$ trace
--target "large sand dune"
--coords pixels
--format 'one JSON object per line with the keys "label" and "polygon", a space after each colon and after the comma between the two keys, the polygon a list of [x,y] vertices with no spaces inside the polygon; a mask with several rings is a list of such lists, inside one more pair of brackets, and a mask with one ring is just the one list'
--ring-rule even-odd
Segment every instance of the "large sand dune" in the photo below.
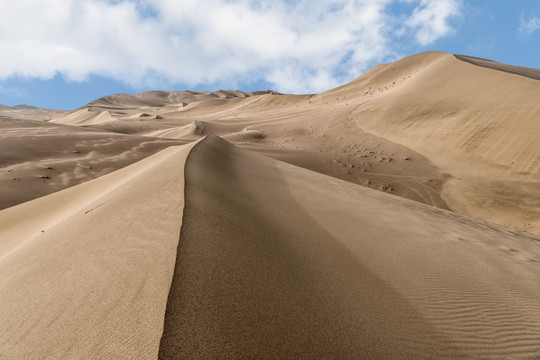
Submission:
{"label": "large sand dune", "polygon": [[384,359],[407,358],[483,358],[487,359],[532,358],[540,356],[540,243],[538,238],[353,184],[241,150],[214,135],[196,144],[169,148],[134,165],[78,186],[0,212],[2,247],[0,289],[0,355],[5,358],[156,358],[170,359],[189,358],[373,358]]}
{"label": "large sand dune", "polygon": [[533,359],[540,358],[540,188],[540,84],[536,71],[448,53],[432,52],[415,55],[390,64],[379,65],[348,84],[317,95],[284,95],[273,92],[155,92],[106,96],[71,112],[61,112],[25,107],[0,109],[0,359],[133,359],[320,358],[359,359]]}
{"label": "large sand dune", "polygon": [[181,147],[171,147],[153,156],[121,170],[57,193],[0,211],[0,359],[145,359],[157,357],[158,346],[163,326],[163,315],[173,271],[182,217],[183,205],[184,161],[192,145]]}
{"label": "large sand dune", "polygon": [[[540,128],[539,124],[540,104],[540,85],[536,78],[539,70],[506,65],[481,59],[436,52],[413,55],[391,64],[381,64],[348,84],[318,95],[280,95],[270,93],[225,97],[210,93],[199,94],[154,92],[137,95],[115,95],[101,99],[76,113],[60,116],[53,121],[90,126],[109,131],[192,141],[208,134],[216,134],[253,151],[352,182],[535,234],[540,234]],[[175,102],[178,95],[189,100]]]}

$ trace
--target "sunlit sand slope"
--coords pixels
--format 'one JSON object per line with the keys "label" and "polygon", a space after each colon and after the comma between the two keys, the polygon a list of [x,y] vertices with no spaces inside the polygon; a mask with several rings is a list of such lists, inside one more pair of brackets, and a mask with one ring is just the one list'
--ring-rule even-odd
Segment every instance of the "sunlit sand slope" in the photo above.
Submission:
{"label": "sunlit sand slope", "polygon": [[156,359],[163,326],[163,316],[174,265],[184,202],[184,163],[191,145],[171,147],[151,157],[118,171],[60,192],[0,211],[0,359]]}

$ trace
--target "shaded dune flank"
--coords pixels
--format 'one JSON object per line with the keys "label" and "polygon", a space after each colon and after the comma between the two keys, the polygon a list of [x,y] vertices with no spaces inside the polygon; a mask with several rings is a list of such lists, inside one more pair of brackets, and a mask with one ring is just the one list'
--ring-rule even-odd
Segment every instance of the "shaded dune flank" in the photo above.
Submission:
{"label": "shaded dune flank", "polygon": [[0,234],[0,359],[82,358],[238,359],[242,358],[347,359],[540,359],[540,237],[499,225],[540,234],[540,101],[540,86],[534,75],[540,70],[520,68],[471,57],[430,51],[376,67],[348,84],[317,95],[283,95],[272,92],[153,92],[107,96],[70,113],[28,108],[0,108],[0,210]]}
{"label": "shaded dune flank", "polygon": [[238,359],[242,358],[437,359],[527,359],[540,357],[540,245],[539,238],[353,184],[242,150],[212,134],[197,143],[168,149],[115,172],[59,192],[0,211],[0,359],[81,358]]}
{"label": "shaded dune flank", "polygon": [[453,55],[458,59],[475,65],[484,67],[513,74],[527,77],[536,80],[540,80],[540,69],[522,67],[504,64],[487,59],[463,55],[457,55]]}
{"label": "shaded dune flank", "polygon": [[208,136],[190,151],[185,168],[185,206],[174,274],[169,295],[159,359],[202,358],[369,358],[384,359],[407,358],[528,358],[540,356],[540,299],[537,261],[539,253],[538,239],[407,200],[394,197],[243,151],[215,136]]}

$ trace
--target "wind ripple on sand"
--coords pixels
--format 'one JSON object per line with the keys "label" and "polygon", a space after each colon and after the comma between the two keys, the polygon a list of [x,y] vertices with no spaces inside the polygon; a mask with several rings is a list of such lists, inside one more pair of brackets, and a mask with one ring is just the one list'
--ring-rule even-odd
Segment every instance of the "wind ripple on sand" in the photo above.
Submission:
{"label": "wind ripple on sand", "polygon": [[208,136],[196,144],[170,148],[130,166],[101,178],[0,212],[0,358],[14,359],[67,358],[175,358],[416,359],[501,359],[540,358],[540,238],[369,189],[241,150],[216,136]]}
{"label": "wind ripple on sand", "polygon": [[375,358],[379,359],[458,358],[528,358],[540,356],[540,302],[539,270],[536,263],[524,261],[501,250],[496,244],[523,241],[536,256],[540,251],[536,238],[488,226],[481,222],[403,199],[394,197],[239,150],[219,138],[210,136],[192,150],[186,164],[186,202],[175,271],[168,301],[160,353],[160,359],[195,358]]}
{"label": "wind ripple on sand", "polygon": [[185,159],[192,145],[167,148],[155,155],[113,173],[57,193],[1,211],[0,220],[0,359],[128,359],[156,357],[163,324],[163,316],[175,258],[183,208],[183,173]]}

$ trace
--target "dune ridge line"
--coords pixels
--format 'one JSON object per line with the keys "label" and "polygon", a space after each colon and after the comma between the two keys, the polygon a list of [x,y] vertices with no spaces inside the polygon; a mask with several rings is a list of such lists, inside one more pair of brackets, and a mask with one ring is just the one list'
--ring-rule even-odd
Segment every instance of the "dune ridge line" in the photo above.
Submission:
{"label": "dune ridge line", "polygon": [[13,359],[68,358],[156,358],[163,325],[166,301],[172,277],[184,203],[184,161],[194,144],[172,147],[130,166],[86,183],[0,212],[0,240],[13,250],[0,259],[0,358]]}
{"label": "dune ridge line", "polygon": [[540,356],[537,334],[540,330],[539,266],[540,244],[536,238],[412,201],[385,194],[238,149],[217,136],[208,136],[190,152],[186,164],[186,202],[173,279],[170,290],[159,352],[159,359],[204,358],[286,358],[305,359],[338,358],[348,359],[369,358],[383,359],[532,358]]}

